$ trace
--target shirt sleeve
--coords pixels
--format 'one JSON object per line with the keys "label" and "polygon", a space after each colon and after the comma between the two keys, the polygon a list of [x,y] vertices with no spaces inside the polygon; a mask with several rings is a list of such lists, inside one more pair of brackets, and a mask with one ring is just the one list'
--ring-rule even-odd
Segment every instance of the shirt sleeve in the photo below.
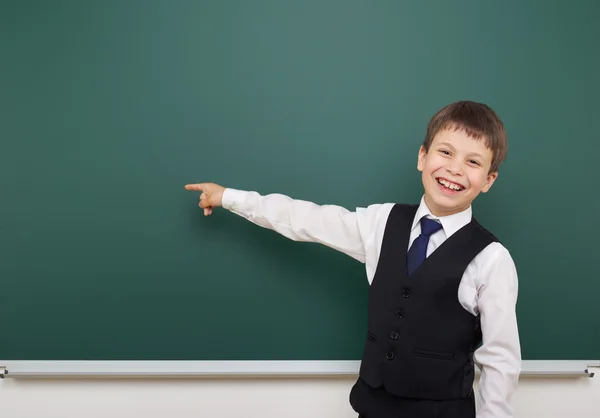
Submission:
{"label": "shirt sleeve", "polygon": [[294,241],[319,243],[343,253],[365,264],[366,254],[365,243],[371,241],[372,227],[377,217],[377,205],[352,212],[341,206],[329,205],[320,205],[308,201],[295,199],[282,194],[272,194],[262,195],[254,191],[245,191],[229,188],[223,192],[222,207],[236,214],[261,227],[270,229]]}
{"label": "shirt sleeve", "polygon": [[516,269],[513,260],[505,247],[497,243],[497,251],[493,252],[492,258],[481,267],[482,284],[479,290],[478,307],[481,317],[481,323],[483,339],[481,347],[475,352],[475,362],[481,370],[478,392],[478,405],[477,418],[512,418],[514,414],[511,398],[516,390],[521,369],[521,356],[519,336],[516,315],[516,307],[518,292],[518,282]]}

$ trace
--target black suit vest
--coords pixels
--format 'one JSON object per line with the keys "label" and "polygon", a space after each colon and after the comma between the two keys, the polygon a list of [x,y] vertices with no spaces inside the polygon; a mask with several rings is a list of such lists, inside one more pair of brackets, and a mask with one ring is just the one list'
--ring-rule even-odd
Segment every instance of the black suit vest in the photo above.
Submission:
{"label": "black suit vest", "polygon": [[392,210],[386,224],[378,265],[369,291],[368,314],[368,330],[360,370],[360,377],[372,387],[384,386],[387,391],[401,397],[442,400],[463,398],[471,394],[474,380],[473,354],[482,339],[478,316],[474,316],[464,309],[458,299],[458,289],[465,269],[477,254],[497,239],[473,219],[439,246],[412,275],[408,278],[406,261],[412,223],[418,206],[397,204]]}

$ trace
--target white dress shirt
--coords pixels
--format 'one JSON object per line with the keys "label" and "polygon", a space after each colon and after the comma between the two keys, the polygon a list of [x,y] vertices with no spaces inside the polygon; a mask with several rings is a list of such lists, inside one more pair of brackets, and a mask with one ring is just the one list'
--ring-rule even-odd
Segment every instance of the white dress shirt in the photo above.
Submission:
{"label": "white dress shirt", "polygon": [[[481,347],[475,352],[475,362],[481,370],[477,401],[477,418],[513,418],[511,398],[517,387],[521,364],[520,344],[516,316],[518,285],[516,269],[510,254],[501,243],[493,242],[477,255],[467,267],[461,280],[457,296],[464,309],[474,315],[480,315],[483,339]],[[271,229],[294,241],[319,243],[341,252],[365,264],[367,280],[371,283],[375,273],[387,219],[394,204],[390,203],[370,205],[366,208],[358,208],[353,212],[336,205],[318,205],[312,202],[294,199],[282,194],[261,195],[253,191],[244,191],[228,188],[223,193],[222,207],[262,227]],[[440,221],[443,227],[429,238],[427,257],[449,237],[471,221],[472,213],[471,207],[462,212],[443,217],[434,217],[422,198],[412,225],[409,246],[420,233],[420,219],[424,216]]]}

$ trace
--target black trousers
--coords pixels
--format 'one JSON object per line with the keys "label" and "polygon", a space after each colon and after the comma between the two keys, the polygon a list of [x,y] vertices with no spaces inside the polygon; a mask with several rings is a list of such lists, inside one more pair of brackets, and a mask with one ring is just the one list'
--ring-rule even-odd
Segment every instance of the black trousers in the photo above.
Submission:
{"label": "black trousers", "polygon": [[350,393],[350,402],[354,410],[359,414],[359,418],[475,418],[476,416],[474,395],[463,399],[441,401],[400,398],[390,394],[383,388],[372,388],[359,378],[353,387]]}

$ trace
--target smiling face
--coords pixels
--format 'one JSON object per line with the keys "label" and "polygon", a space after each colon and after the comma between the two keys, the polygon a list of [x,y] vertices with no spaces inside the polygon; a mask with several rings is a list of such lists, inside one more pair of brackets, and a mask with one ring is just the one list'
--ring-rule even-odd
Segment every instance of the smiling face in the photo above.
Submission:
{"label": "smiling face", "polygon": [[468,208],[479,193],[488,191],[497,177],[497,172],[489,173],[494,153],[486,145],[485,139],[476,139],[468,135],[465,130],[452,127],[438,132],[433,139],[427,152],[422,145],[419,151],[418,162],[418,168],[422,173],[422,179],[425,190],[425,202],[433,214],[437,216],[445,216],[460,212]]}

